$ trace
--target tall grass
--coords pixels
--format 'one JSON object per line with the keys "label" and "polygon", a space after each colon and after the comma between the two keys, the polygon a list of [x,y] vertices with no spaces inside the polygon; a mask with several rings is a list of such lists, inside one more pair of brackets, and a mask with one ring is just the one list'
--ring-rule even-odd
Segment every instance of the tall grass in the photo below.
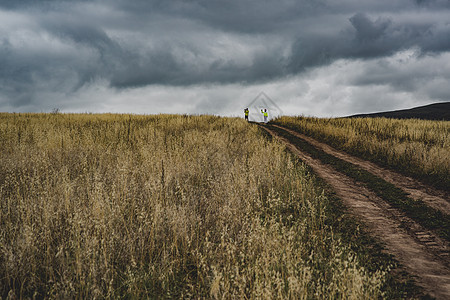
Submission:
{"label": "tall grass", "polygon": [[314,182],[302,164],[290,157],[280,143],[266,140],[256,128],[239,119],[229,119],[210,116],[169,116],[26,114],[0,114],[0,297],[75,298],[219,298],[223,299],[324,298],[361,299],[382,297],[387,269],[370,270],[364,267],[359,255],[351,250],[327,224],[326,197],[314,186]]}
{"label": "tall grass", "polygon": [[448,190],[450,186],[450,121],[430,121],[414,119],[401,120],[382,118],[332,118],[282,117],[277,119],[274,123],[289,127],[321,140],[343,150],[408,174],[444,190]]}

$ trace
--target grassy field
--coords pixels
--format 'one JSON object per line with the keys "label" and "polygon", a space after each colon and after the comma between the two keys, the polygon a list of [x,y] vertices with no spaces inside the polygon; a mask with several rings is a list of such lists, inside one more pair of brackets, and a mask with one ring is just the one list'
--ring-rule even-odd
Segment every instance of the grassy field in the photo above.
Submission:
{"label": "grassy field", "polygon": [[41,114],[0,114],[0,297],[52,298],[128,298],[299,299],[362,299],[405,296],[401,286],[390,274],[391,261],[367,242],[357,225],[346,219],[344,212],[337,208],[338,200],[329,198],[304,165],[291,156],[279,142],[267,139],[257,128],[239,119],[202,116],[163,115],[157,116]]}
{"label": "grassy field", "polygon": [[274,123],[299,131],[347,152],[375,162],[414,177],[438,188],[449,191],[450,185],[450,121],[430,121],[413,119],[401,120],[381,118],[337,118],[333,119],[298,117],[280,117]]}

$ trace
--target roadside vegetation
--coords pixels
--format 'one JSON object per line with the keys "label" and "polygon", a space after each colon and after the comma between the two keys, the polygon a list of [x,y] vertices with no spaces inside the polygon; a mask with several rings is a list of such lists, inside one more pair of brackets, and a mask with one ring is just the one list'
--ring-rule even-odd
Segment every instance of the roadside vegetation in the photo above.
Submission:
{"label": "roadside vegetation", "polygon": [[430,121],[414,119],[401,120],[382,118],[330,118],[290,117],[280,117],[272,122],[308,135],[339,149],[411,176],[442,190],[450,191],[450,121]]}
{"label": "roadside vegetation", "polygon": [[392,261],[374,248],[336,205],[335,199],[329,198],[304,165],[289,154],[281,143],[266,138],[259,130],[240,119],[199,116],[166,115],[154,116],[42,114],[0,114],[0,297],[5,298],[163,298],[288,299],[350,299],[399,298],[409,292],[391,276]]}
{"label": "roadside vegetation", "polygon": [[440,236],[450,242],[450,216],[445,214],[438,210],[428,206],[421,200],[415,200],[411,198],[401,189],[379,177],[361,168],[327,153],[313,146],[304,140],[297,137],[288,132],[277,127],[270,126],[271,130],[284,137],[300,149],[308,153],[312,157],[320,160],[353,179],[364,184],[381,198],[392,205],[392,206],[401,210],[408,216],[426,228],[434,231]]}

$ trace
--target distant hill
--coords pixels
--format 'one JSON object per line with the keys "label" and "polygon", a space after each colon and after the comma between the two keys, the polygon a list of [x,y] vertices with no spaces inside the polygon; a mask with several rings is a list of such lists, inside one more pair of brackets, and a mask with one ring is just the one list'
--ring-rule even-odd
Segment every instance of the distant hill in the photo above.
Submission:
{"label": "distant hill", "polygon": [[419,107],[407,109],[366,114],[361,114],[349,116],[350,117],[383,117],[390,118],[405,119],[414,118],[428,120],[443,120],[450,121],[450,102],[445,102],[441,103],[437,103]]}

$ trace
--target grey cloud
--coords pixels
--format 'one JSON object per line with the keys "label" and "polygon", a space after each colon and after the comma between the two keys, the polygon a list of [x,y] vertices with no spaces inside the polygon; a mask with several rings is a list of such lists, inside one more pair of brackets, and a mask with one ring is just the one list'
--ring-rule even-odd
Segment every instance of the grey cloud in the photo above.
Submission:
{"label": "grey cloud", "polygon": [[162,84],[179,86],[190,85],[194,85],[199,83],[208,84],[220,83],[225,84],[239,82],[245,84],[249,84],[256,81],[263,82],[279,77],[284,72],[283,67],[283,61],[276,56],[270,55],[273,53],[262,53],[255,55],[250,65],[243,66],[233,60],[223,59],[218,58],[210,63],[198,63],[200,64],[182,62],[170,51],[170,47],[165,49],[153,50],[144,57],[132,58],[122,65],[123,68],[111,75],[111,85],[118,88],[143,86],[151,84]]}
{"label": "grey cloud", "polygon": [[[0,19],[0,33],[3,37],[0,43],[0,83],[1,93],[14,101],[15,106],[27,105],[36,99],[36,93],[52,91],[69,94],[97,80],[104,80],[113,88],[121,89],[151,85],[181,86],[236,83],[247,85],[267,82],[295,75],[317,67],[328,65],[339,59],[369,59],[385,57],[409,48],[418,48],[422,55],[437,54],[450,51],[450,24],[440,10],[450,8],[449,1],[439,0],[429,1],[407,0],[396,2],[385,0],[364,2],[353,0],[339,2],[322,0],[243,1],[237,0],[201,0],[189,1],[145,0],[49,1],[5,1],[0,2],[0,8],[15,12],[33,20],[36,28],[27,28],[28,33],[40,41],[41,45],[25,48],[12,41],[16,38],[15,27],[3,29]],[[398,18],[399,13],[418,14],[418,21]],[[403,76],[405,82],[410,82],[406,74],[397,74]],[[373,80],[368,74],[364,74],[367,81]],[[20,27],[16,34],[23,34]]]}
{"label": "grey cloud", "polygon": [[116,71],[131,55],[120,46],[117,42],[112,39],[100,28],[87,24],[79,23],[72,20],[67,20],[63,22],[53,20],[43,22],[43,27],[54,36],[60,39],[63,43],[68,44],[73,46],[75,51],[81,48],[87,48],[96,59],[95,64],[90,66],[75,64],[71,65],[71,62],[60,62],[61,64],[71,66],[73,69],[78,71],[80,81],[78,87],[98,77],[106,78]]}
{"label": "grey cloud", "polygon": [[369,42],[381,38],[384,33],[385,35],[386,29],[392,24],[391,20],[387,19],[378,19],[373,23],[365,14],[359,13],[350,18],[349,20],[355,29],[356,31],[356,39],[361,42]]}
{"label": "grey cloud", "polygon": [[417,5],[423,7],[442,8],[450,8],[450,2],[446,0],[413,0]]}
{"label": "grey cloud", "polygon": [[117,71],[110,75],[110,81],[112,86],[120,88],[123,87],[131,87],[144,86],[150,84],[158,84],[181,85],[180,78],[186,78],[186,69],[181,66],[169,49],[163,49],[159,50],[154,50],[143,57],[141,56],[132,56],[121,65]]}
{"label": "grey cloud", "polygon": [[321,36],[308,36],[299,38],[292,46],[292,54],[289,66],[293,72],[301,71],[308,67],[312,67],[327,64],[338,59],[367,59],[392,55],[396,52],[415,47],[419,48],[423,54],[431,52],[436,53],[450,51],[450,24],[436,25],[429,23],[416,24],[412,23],[408,24],[398,24],[394,20],[387,18],[378,18],[374,21],[367,15],[362,13],[358,13],[349,18],[349,22],[352,27],[344,29],[335,35],[329,34]]}
{"label": "grey cloud", "polygon": [[389,58],[368,60],[364,62],[364,68],[358,68],[344,75],[342,85],[359,88],[362,90],[370,90],[376,87],[382,87],[389,88],[390,91],[400,94],[410,94],[423,99],[432,99],[436,101],[450,101],[450,88],[447,83],[450,81],[450,70],[449,65],[450,53],[438,55],[423,55],[416,51],[408,50]]}
{"label": "grey cloud", "polygon": [[117,1],[119,7],[133,14],[137,13],[146,16],[150,14],[159,13],[168,16],[180,16],[202,22],[209,26],[222,30],[243,33],[252,33],[273,32],[274,30],[281,29],[290,22],[302,16],[315,14],[325,7],[325,1],[321,0],[307,0],[299,1],[289,0],[267,1],[254,0],[242,1],[221,1],[199,0],[188,1],[178,0],[167,1],[163,0],[147,1],[143,0],[133,1],[122,1]]}

